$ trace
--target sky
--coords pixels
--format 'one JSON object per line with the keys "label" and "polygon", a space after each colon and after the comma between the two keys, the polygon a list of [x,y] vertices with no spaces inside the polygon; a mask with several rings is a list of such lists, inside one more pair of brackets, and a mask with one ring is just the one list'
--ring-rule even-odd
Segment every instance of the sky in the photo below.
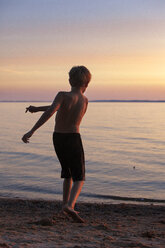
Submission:
{"label": "sky", "polygon": [[86,92],[86,96],[91,100],[111,99],[124,100],[165,100],[165,7],[165,0],[27,0],[0,0],[0,100],[35,100],[52,101],[59,90],[65,91],[71,90],[68,81],[68,73],[72,66],[79,65],[85,65],[90,71],[92,75],[92,79]]}

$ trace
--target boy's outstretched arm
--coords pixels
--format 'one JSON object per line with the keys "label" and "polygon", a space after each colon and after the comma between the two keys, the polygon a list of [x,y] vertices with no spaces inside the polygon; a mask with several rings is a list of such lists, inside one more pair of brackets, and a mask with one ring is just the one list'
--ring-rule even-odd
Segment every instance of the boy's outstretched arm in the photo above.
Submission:
{"label": "boy's outstretched arm", "polygon": [[29,105],[31,106],[27,107],[25,112],[26,112],[30,111],[28,112],[33,113],[41,111],[45,111],[52,105],[44,106],[40,106],[38,107]]}
{"label": "boy's outstretched arm", "polygon": [[25,136],[22,137],[22,141],[25,143],[29,143],[29,139],[37,129],[41,127],[60,107],[63,99],[63,95],[62,92],[59,92],[55,98],[52,104],[41,116],[39,119],[30,131],[23,135]]}

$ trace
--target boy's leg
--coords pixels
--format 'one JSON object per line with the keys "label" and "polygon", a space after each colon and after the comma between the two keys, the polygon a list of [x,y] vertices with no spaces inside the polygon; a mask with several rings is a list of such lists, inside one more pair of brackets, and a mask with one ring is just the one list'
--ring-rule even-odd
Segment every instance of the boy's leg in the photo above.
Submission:
{"label": "boy's leg", "polygon": [[70,196],[72,185],[72,178],[65,178],[63,182],[63,206],[67,204],[68,204],[68,203]]}
{"label": "boy's leg", "polygon": [[78,197],[81,191],[82,187],[84,183],[84,181],[75,181],[73,184],[70,194],[70,197],[68,202],[68,206],[73,209],[74,209],[75,204]]}
{"label": "boy's leg", "polygon": [[75,221],[80,223],[84,223],[84,221],[78,214],[74,209],[75,204],[78,197],[81,191],[82,187],[84,183],[84,181],[75,181],[73,185],[71,190],[70,197],[68,203],[63,206],[64,213],[65,212],[67,212]]}

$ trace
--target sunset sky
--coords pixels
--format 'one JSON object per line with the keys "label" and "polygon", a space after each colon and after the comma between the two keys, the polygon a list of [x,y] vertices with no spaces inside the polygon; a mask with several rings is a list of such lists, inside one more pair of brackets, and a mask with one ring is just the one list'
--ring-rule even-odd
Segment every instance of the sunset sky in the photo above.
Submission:
{"label": "sunset sky", "polygon": [[68,77],[68,72],[73,65],[84,65],[88,67],[92,74],[92,80],[87,90],[86,94],[90,100],[99,99],[143,99],[160,100],[165,99],[165,0],[0,0],[0,100],[52,100],[59,90],[69,90]]}

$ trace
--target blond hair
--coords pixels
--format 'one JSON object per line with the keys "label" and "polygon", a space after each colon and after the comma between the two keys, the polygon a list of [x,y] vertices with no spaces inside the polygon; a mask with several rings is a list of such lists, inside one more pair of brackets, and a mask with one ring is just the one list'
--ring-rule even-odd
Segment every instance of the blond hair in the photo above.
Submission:
{"label": "blond hair", "polygon": [[91,74],[89,70],[84,66],[74,66],[74,68],[73,66],[69,72],[69,81],[72,87],[79,87],[83,86],[87,87],[89,82],[91,79]]}

